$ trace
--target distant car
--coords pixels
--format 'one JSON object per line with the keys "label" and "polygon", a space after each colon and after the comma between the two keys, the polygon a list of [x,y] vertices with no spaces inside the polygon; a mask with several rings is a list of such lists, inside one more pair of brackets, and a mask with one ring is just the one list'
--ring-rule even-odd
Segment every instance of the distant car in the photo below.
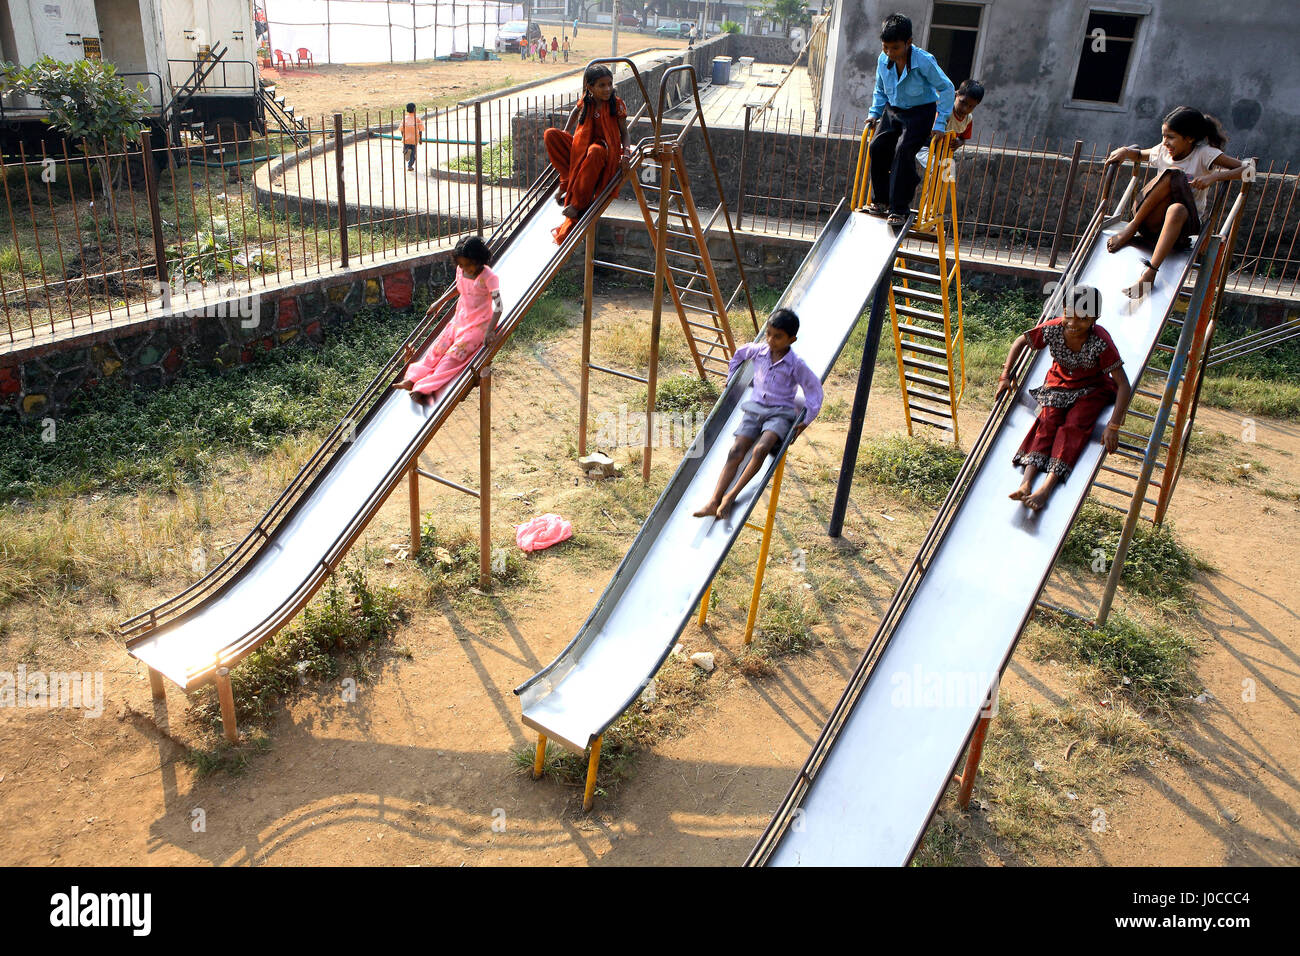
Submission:
{"label": "distant car", "polygon": [[499,28],[495,44],[497,53],[508,52],[518,52],[525,36],[530,40],[541,38],[542,33],[540,25],[534,22],[520,20],[508,22]]}
{"label": "distant car", "polygon": [[640,19],[635,15],[629,14],[622,14],[619,18],[619,26],[639,27],[641,23]]}
{"label": "distant car", "polygon": [[655,31],[655,36],[661,36],[678,38],[688,36],[690,32],[690,23],[680,23],[678,24],[661,24]]}

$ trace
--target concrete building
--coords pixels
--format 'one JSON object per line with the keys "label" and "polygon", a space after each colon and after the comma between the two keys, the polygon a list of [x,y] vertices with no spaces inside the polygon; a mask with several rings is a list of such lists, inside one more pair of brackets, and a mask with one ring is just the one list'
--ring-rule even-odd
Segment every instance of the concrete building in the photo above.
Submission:
{"label": "concrete building", "polygon": [[993,133],[1025,138],[1081,139],[1086,143],[1157,143],[1162,116],[1178,105],[1194,106],[1218,116],[1230,136],[1229,153],[1284,161],[1300,157],[1300,70],[1297,58],[1300,34],[1293,3],[1256,0],[980,0],[947,3],[930,0],[838,0],[832,13],[821,93],[821,121],[861,125],[871,103],[881,20],[894,11],[912,18],[915,42],[933,53],[956,84],[972,75],[985,83],[989,94],[976,116],[977,135]]}

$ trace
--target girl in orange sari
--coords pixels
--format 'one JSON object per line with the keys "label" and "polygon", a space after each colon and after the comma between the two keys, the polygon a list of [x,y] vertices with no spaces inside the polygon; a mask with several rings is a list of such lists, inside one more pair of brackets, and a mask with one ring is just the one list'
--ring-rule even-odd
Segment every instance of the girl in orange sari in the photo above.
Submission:
{"label": "girl in orange sari", "polygon": [[544,142],[549,160],[561,177],[555,200],[564,206],[565,223],[551,232],[559,245],[597,194],[617,176],[631,154],[626,105],[614,92],[613,76],[609,68],[602,64],[595,64],[585,69],[583,97],[571,112],[564,129],[549,128],[544,131]]}

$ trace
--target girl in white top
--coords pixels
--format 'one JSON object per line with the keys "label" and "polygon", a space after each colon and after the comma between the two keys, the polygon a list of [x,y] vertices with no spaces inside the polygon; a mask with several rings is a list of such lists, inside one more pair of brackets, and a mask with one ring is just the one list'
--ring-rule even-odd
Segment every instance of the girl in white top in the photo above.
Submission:
{"label": "girl in white top", "polygon": [[1159,267],[1172,250],[1190,245],[1191,237],[1201,233],[1208,210],[1209,186],[1215,182],[1240,177],[1247,167],[1240,161],[1221,152],[1227,138],[1217,118],[1188,107],[1178,107],[1166,116],[1162,124],[1162,142],[1152,148],[1120,147],[1107,157],[1107,165],[1139,159],[1150,162],[1157,174],[1135,199],[1132,219],[1121,231],[1108,239],[1107,248],[1112,254],[1138,237],[1155,246],[1150,258],[1141,260],[1145,268],[1137,282],[1124,291],[1133,299],[1147,294],[1153,287]]}

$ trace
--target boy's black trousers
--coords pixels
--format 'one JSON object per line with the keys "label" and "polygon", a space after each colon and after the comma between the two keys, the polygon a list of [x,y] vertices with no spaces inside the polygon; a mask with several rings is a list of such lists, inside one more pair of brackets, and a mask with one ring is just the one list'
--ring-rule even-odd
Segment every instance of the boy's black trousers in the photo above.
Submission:
{"label": "boy's black trousers", "polygon": [[872,186],[872,201],[888,203],[891,212],[906,215],[920,178],[915,169],[915,156],[930,138],[937,111],[935,102],[903,109],[888,106],[880,118],[871,144],[870,167]]}
{"label": "boy's black trousers", "polygon": [[416,160],[416,146],[412,144],[404,144],[403,151],[404,160],[408,169],[413,168]]}

